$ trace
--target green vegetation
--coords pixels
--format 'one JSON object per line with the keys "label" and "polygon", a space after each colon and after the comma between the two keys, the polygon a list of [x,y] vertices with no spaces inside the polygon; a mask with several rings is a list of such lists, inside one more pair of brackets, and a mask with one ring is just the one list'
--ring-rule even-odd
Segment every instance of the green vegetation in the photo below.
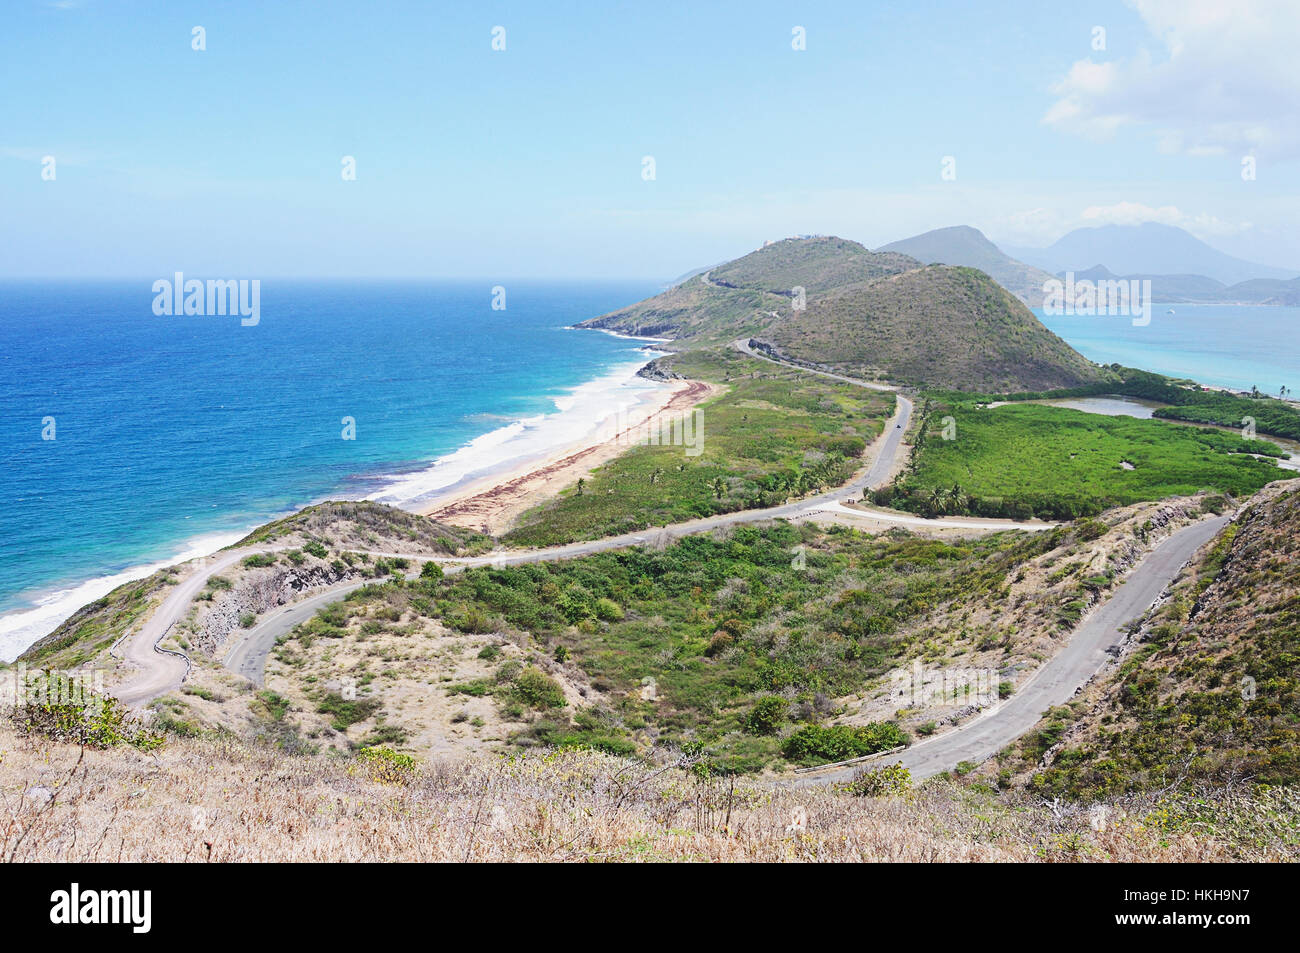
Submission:
{"label": "green vegetation", "polygon": [[[1110,417],[1042,405],[1007,406],[979,410],[964,404],[929,403],[923,411],[921,430],[910,470],[875,495],[875,502],[931,516],[958,514],[995,517],[1065,520],[1094,515],[1109,507],[1211,490],[1242,497],[1285,475],[1271,461],[1254,459],[1247,453],[1282,455],[1274,445],[1207,428],[1194,428],[1126,417]],[[942,439],[946,426],[953,439]]]}
{"label": "green vegetation", "polygon": [[[761,528],[738,528],[724,536],[694,535],[660,551],[642,547],[563,561],[495,568],[477,567],[436,580],[394,580],[353,592],[343,604],[359,615],[378,601],[435,619],[460,632],[526,632],[537,661],[561,649],[608,703],[564,708],[564,696],[537,664],[505,659],[494,676],[449,686],[450,693],[495,697],[513,719],[538,718],[515,738],[519,744],[587,745],[607,751],[629,750],[638,731],[649,730],[664,744],[701,744],[712,770],[757,770],[781,758],[785,733],[835,718],[834,698],[859,690],[932,642],[924,627],[946,606],[975,603],[1002,590],[1018,564],[1060,544],[1066,530],[1033,535],[1010,533],[968,541],[937,541],[900,533],[872,537],[847,528],[820,529],[779,524]],[[335,629],[342,620],[317,618],[296,632],[296,639]],[[793,556],[803,546],[804,561]]]}
{"label": "green vegetation", "polygon": [[901,762],[875,769],[863,769],[856,772],[852,781],[843,786],[844,793],[864,797],[885,797],[902,795],[912,789],[913,781],[909,770],[901,766]]}
{"label": "green vegetation", "polygon": [[[879,377],[922,386],[1009,391],[1082,385],[1100,381],[1105,375],[1039,322],[1026,306],[980,270],[942,265],[923,267],[914,258],[893,252],[870,252],[858,243],[831,237],[779,241],[687,281],[636,305],[584,322],[580,325],[672,338],[699,347],[728,343],[739,338],[761,338],[795,361],[828,364],[851,375],[868,379]],[[796,288],[804,289],[796,310]]]}
{"label": "green vegetation", "polygon": [[672,369],[689,377],[728,383],[728,392],[705,403],[700,412],[702,435],[699,455],[688,455],[684,445],[635,446],[595,472],[578,493],[576,487],[523,515],[517,527],[503,537],[508,545],[541,546],[647,529],[715,514],[776,505],[793,496],[844,483],[858,466],[858,459],[893,410],[894,397],[725,351],[684,355],[674,360]]}
{"label": "green vegetation", "polygon": [[1222,391],[1205,389],[1191,382],[1179,381],[1154,373],[1113,364],[1102,368],[1107,378],[1096,383],[1074,387],[1003,394],[932,391],[932,395],[948,402],[962,402],[1025,401],[1115,395],[1147,400],[1171,405],[1154,410],[1155,417],[1177,421],[1210,424],[1241,431],[1247,418],[1255,420],[1256,433],[1300,441],[1300,411],[1294,404],[1261,394],[1248,397]]}
{"label": "green vegetation", "polygon": [[146,752],[155,750],[163,744],[163,736],[141,723],[133,720],[127,710],[116,698],[91,692],[80,682],[58,673],[33,672],[26,674],[23,695],[8,715],[16,728],[25,734],[38,734],[57,741],[100,749],[127,745]]}
{"label": "green vegetation", "polygon": [[863,726],[835,725],[829,726],[805,725],[793,734],[784,745],[784,754],[790,761],[805,765],[813,765],[847,760],[897,748],[908,743],[907,735],[894,723],[869,723]]}
{"label": "green vegetation", "polygon": [[240,563],[246,568],[260,568],[272,566],[277,562],[277,555],[270,553],[257,553],[244,558]]}
{"label": "green vegetation", "polygon": [[175,583],[177,568],[169,567],[145,579],[124,584],[103,597],[81,608],[49,634],[35,643],[20,655],[18,660],[31,665],[39,664],[47,668],[72,669],[94,659],[130,630],[152,606],[164,587]]}

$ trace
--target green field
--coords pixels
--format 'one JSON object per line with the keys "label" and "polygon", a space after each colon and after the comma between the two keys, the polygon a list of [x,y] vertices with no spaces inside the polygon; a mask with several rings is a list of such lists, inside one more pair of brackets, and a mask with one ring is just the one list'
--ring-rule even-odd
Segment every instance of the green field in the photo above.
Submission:
{"label": "green field", "polygon": [[[1257,460],[1246,453],[1283,455],[1275,445],[1216,430],[1126,417],[1110,417],[1043,405],[1016,405],[980,410],[967,405],[930,402],[924,410],[925,419],[910,471],[875,497],[877,502],[932,516],[966,514],[991,517],[1071,519],[1115,506],[1209,490],[1241,497],[1288,475],[1269,460]],[[947,417],[952,439],[942,439]]]}
{"label": "green field", "polygon": [[508,546],[541,546],[635,531],[715,514],[776,505],[793,496],[845,482],[860,465],[859,457],[894,411],[894,395],[842,383],[726,351],[684,354],[674,359],[671,369],[690,378],[725,383],[729,390],[701,406],[700,419],[703,435],[698,455],[688,454],[685,446],[634,446],[577,485],[523,515],[517,526],[503,537]]}

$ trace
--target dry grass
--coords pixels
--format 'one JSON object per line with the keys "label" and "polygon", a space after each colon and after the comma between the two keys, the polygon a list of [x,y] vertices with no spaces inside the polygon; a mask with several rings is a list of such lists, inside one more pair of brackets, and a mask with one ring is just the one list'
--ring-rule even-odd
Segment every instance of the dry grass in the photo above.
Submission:
{"label": "dry grass", "polygon": [[1192,826],[1177,833],[1143,800],[1115,807],[1100,832],[1082,807],[1051,808],[1016,796],[988,794],[942,781],[898,798],[859,798],[823,788],[772,788],[728,780],[700,781],[676,766],[648,766],[583,751],[424,764],[405,785],[377,783],[371,768],[356,760],[298,758],[232,741],[175,740],[155,757],[124,749],[92,751],[19,736],[0,728],[0,857],[14,861],[976,861],[1210,861],[1282,858],[1295,849],[1232,844]]}

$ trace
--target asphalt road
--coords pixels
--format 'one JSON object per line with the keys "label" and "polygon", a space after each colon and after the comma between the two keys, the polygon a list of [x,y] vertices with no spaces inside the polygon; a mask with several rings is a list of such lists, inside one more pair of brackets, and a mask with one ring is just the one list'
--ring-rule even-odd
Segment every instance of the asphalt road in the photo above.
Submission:
{"label": "asphalt road", "polygon": [[[1095,609],[1075,631],[1065,647],[1028,679],[1011,698],[988,709],[968,723],[899,752],[881,757],[877,763],[901,763],[919,781],[966,761],[980,764],[1032,728],[1049,708],[1066,703],[1113,658],[1110,651],[1123,640],[1122,626],[1141,617],[1202,545],[1212,540],[1231,518],[1220,516],[1183,528],[1159,543],[1102,605]],[[850,779],[862,764],[803,776],[796,784],[819,784]]]}

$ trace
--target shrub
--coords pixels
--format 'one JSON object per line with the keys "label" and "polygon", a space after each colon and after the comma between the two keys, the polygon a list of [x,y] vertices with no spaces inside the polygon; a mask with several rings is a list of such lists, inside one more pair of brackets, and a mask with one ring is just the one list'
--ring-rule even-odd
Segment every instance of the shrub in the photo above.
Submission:
{"label": "shrub", "polygon": [[624,617],[624,611],[618,604],[611,599],[603,597],[596,601],[594,610],[596,617],[602,621],[612,622],[621,621]]}
{"label": "shrub", "polygon": [[345,731],[352,725],[366,720],[380,708],[380,703],[372,698],[345,699],[337,693],[329,693],[319,703],[317,709],[319,713],[334,715],[331,724],[336,731]]}
{"label": "shrub", "polygon": [[305,552],[315,557],[323,559],[327,557],[329,551],[320,541],[312,540],[302,547]]}
{"label": "shrub", "polygon": [[536,668],[528,667],[519,673],[514,680],[513,693],[523,703],[540,710],[564,707],[566,703],[563,691],[559,684]]}
{"label": "shrub", "polygon": [[783,750],[789,760],[803,764],[815,764],[852,759],[898,747],[908,742],[906,734],[893,722],[878,722],[860,726],[837,725],[828,727],[808,725],[801,728],[787,740]]}
{"label": "shrub", "polygon": [[251,612],[244,612],[239,619],[239,624],[244,628],[251,628],[256,622],[256,614]]}
{"label": "shrub", "polygon": [[242,561],[242,565],[246,568],[262,568],[276,564],[277,558],[274,554],[266,553],[258,553],[247,557]]}
{"label": "shrub", "polygon": [[912,778],[909,770],[903,767],[901,763],[892,764],[876,769],[862,769],[856,772],[852,780],[843,788],[848,793],[856,796],[869,797],[896,796],[907,792],[912,786]]}
{"label": "shrub", "polygon": [[10,717],[20,732],[40,734],[58,741],[99,749],[106,749],[125,744],[147,752],[162,747],[163,737],[144,725],[132,720],[127,710],[118,699],[90,692],[65,677],[53,674],[27,677],[25,685],[28,702],[14,707]]}
{"label": "shrub", "polygon": [[786,719],[788,711],[788,704],[785,699],[778,696],[769,696],[759,700],[750,711],[745,722],[745,730],[753,734],[766,735],[775,734]]}
{"label": "shrub", "polygon": [[443,570],[437,563],[432,560],[428,560],[422,565],[420,575],[422,579],[429,580],[437,580],[443,578],[444,574]]}
{"label": "shrub", "polygon": [[359,768],[371,780],[379,783],[401,785],[408,783],[415,775],[417,768],[415,760],[412,756],[397,752],[387,747],[365,747],[358,752],[356,760]]}

